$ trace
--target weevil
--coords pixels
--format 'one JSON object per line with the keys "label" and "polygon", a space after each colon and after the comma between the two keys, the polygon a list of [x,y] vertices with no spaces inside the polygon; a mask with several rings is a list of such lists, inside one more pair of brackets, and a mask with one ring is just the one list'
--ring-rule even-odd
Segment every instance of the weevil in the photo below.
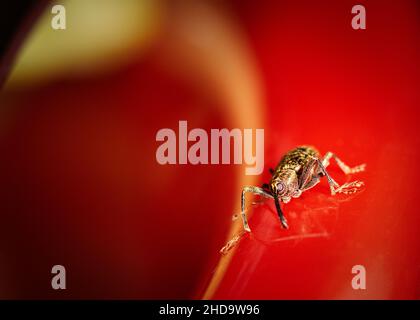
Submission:
{"label": "weevil", "polygon": [[361,181],[354,181],[346,183],[340,186],[329,174],[326,169],[331,159],[334,159],[342,171],[346,174],[351,174],[364,171],[367,164],[362,164],[354,167],[350,167],[343,162],[333,152],[327,152],[322,159],[318,150],[311,146],[299,146],[285,154],[274,170],[270,169],[272,176],[269,184],[263,184],[262,187],[250,186],[245,186],[242,191],[241,198],[241,215],[244,229],[249,232],[251,231],[247,219],[245,211],[245,193],[251,193],[256,194],[267,198],[274,199],[276,210],[282,226],[287,229],[288,225],[287,221],[281,209],[280,202],[287,203],[293,198],[299,198],[302,193],[310,189],[320,182],[322,177],[326,177],[332,195],[339,193],[350,194],[359,190],[365,184]]}

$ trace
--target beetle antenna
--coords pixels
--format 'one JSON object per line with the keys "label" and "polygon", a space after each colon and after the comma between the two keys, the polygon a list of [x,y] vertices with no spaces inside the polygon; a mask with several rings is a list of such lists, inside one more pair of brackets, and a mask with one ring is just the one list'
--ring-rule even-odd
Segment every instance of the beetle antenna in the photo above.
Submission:
{"label": "beetle antenna", "polygon": [[275,193],[274,198],[275,204],[278,216],[279,216],[282,226],[286,229],[288,229],[288,226],[286,218],[285,218],[281,209],[279,199],[277,195]]}

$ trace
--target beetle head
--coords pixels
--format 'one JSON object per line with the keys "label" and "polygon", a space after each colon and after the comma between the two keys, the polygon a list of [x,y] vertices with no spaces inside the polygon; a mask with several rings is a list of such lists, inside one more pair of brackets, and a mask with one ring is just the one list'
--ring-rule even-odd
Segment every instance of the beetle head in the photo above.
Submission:
{"label": "beetle head", "polygon": [[280,171],[276,176],[272,178],[270,187],[272,192],[278,195],[282,202],[286,203],[290,201],[291,197],[298,197],[300,194],[297,175],[295,171],[290,169]]}

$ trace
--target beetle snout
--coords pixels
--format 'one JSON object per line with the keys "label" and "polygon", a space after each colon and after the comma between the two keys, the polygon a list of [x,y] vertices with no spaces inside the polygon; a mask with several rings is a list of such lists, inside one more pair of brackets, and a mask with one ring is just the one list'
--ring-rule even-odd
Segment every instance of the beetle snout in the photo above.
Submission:
{"label": "beetle snout", "polygon": [[287,187],[285,183],[283,182],[279,182],[276,187],[277,187],[277,192],[278,196],[282,196],[286,194],[287,192]]}

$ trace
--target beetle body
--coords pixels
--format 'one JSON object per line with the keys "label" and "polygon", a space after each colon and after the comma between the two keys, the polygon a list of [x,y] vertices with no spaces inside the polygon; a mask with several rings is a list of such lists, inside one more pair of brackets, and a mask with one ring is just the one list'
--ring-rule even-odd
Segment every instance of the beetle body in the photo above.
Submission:
{"label": "beetle body", "polygon": [[281,198],[282,202],[286,203],[290,201],[291,197],[298,197],[301,195],[299,182],[302,181],[302,177],[308,170],[306,169],[314,163],[314,158],[319,158],[319,152],[314,147],[308,146],[302,146],[294,149],[285,154],[277,166],[272,172],[272,177],[270,181],[269,188],[271,194],[278,194]]}
{"label": "beetle body", "polygon": [[364,171],[366,165],[364,164],[351,168],[344,163],[333,152],[327,152],[324,158],[320,159],[320,154],[318,150],[311,146],[299,146],[284,155],[275,169],[270,171],[272,177],[269,184],[264,184],[262,188],[253,186],[244,187],[241,198],[241,206],[243,223],[245,231],[250,231],[245,212],[245,193],[249,192],[274,199],[277,212],[283,227],[288,228],[287,220],[284,216],[280,206],[280,202],[287,203],[293,198],[297,198],[305,191],[313,187],[320,182],[320,179],[326,175],[332,195],[339,193],[349,194],[355,192],[363,185],[363,181],[354,181],[340,185],[332,179],[326,170],[331,158],[334,158],[338,165],[345,174],[349,174]]}

